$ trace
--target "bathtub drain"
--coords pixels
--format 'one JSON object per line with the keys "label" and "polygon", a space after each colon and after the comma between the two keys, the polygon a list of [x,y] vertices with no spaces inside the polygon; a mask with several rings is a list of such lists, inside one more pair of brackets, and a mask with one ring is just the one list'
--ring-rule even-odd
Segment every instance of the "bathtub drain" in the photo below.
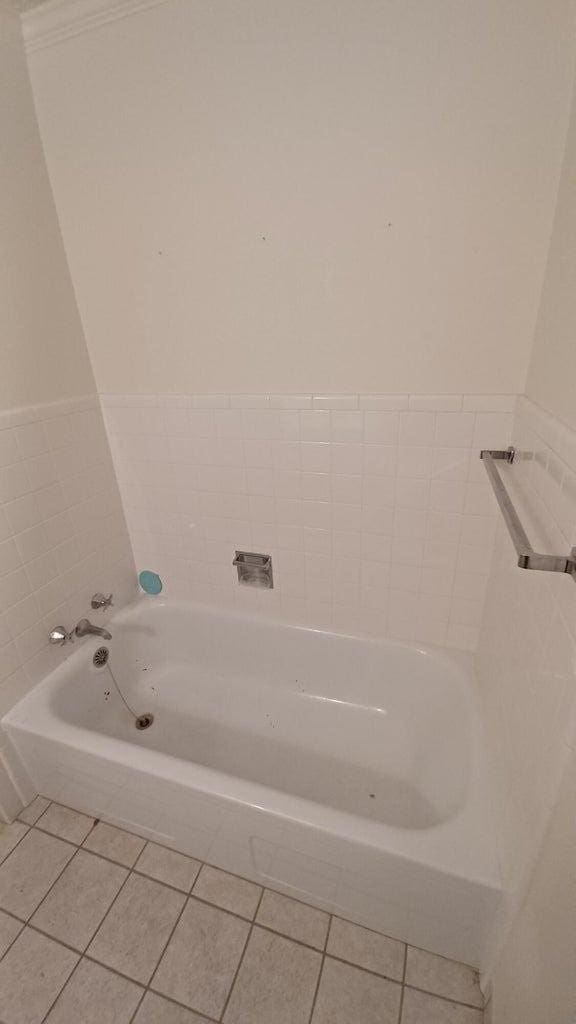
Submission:
{"label": "bathtub drain", "polygon": [[153,714],[147,713],[139,716],[135,719],[135,723],[136,729],[140,730],[144,730],[148,728],[153,724],[154,718]]}
{"label": "bathtub drain", "polygon": [[103,646],[97,649],[93,656],[93,662],[94,666],[99,667],[106,665],[109,657],[109,649]]}

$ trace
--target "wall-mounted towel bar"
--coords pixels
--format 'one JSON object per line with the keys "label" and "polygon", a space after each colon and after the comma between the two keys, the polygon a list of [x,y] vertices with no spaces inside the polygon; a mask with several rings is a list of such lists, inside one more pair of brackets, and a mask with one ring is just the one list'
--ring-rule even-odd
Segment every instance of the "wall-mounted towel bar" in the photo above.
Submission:
{"label": "wall-mounted towel bar", "polygon": [[576,548],[567,556],[558,556],[538,553],[534,551],[506,489],[496,465],[496,461],[514,462],[515,449],[510,447],[505,450],[481,450],[480,457],[483,461],[499,505],[518,556],[518,566],[526,569],[566,573],[576,580]]}

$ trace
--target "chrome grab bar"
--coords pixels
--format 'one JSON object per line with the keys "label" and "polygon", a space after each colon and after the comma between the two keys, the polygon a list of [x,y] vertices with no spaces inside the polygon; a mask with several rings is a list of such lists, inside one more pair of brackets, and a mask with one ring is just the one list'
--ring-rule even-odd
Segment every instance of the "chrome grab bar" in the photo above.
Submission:
{"label": "chrome grab bar", "polygon": [[481,450],[480,457],[483,461],[518,557],[518,567],[526,569],[566,573],[576,580],[576,548],[572,548],[569,556],[558,556],[538,553],[534,551],[506,489],[496,465],[496,461],[504,461],[510,464],[513,463],[516,452],[513,446],[505,450]]}

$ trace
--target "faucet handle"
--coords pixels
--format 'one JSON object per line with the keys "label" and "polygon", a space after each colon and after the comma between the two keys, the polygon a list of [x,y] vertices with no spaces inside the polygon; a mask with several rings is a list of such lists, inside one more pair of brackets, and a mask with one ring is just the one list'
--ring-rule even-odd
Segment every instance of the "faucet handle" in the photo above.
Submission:
{"label": "faucet handle", "polygon": [[72,643],[74,640],[74,631],[68,632],[63,626],[58,626],[51,630],[49,637],[49,643],[51,644],[63,646],[67,643]]}
{"label": "faucet handle", "polygon": [[91,607],[94,609],[103,609],[110,606],[113,606],[113,594],[111,593],[107,596],[99,592],[95,593],[91,600]]}

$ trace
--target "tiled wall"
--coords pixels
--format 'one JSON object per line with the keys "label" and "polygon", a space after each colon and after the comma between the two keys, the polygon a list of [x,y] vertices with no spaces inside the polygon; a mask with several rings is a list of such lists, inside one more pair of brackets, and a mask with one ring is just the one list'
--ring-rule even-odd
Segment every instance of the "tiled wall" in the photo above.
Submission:
{"label": "tiled wall", "polygon": [[[480,692],[485,712],[496,803],[498,843],[505,891],[511,916],[517,909],[559,790],[559,783],[576,745],[576,584],[568,575],[522,570],[516,567],[516,553],[500,520],[479,650]],[[513,442],[519,453],[514,465],[501,468],[534,548],[545,552],[566,555],[576,543],[576,434],[527,399],[520,398],[513,433]]]}
{"label": "tiled wall", "polygon": [[[155,569],[163,575],[167,593],[216,604],[236,604],[314,627],[425,641],[474,650],[481,618],[495,524],[494,502],[478,455],[480,447],[501,447],[509,444],[514,396],[302,395],[104,395],[103,408],[137,566]],[[235,548],[272,553],[275,575],[275,591],[255,591],[238,585],[232,564]]]}
{"label": "tiled wall", "polygon": [[56,624],[71,629],[81,617],[90,616],[101,625],[108,614],[91,610],[90,597],[95,591],[114,592],[116,608],[134,596],[136,590],[133,560],[98,399],[94,396],[0,413],[0,714],[76,648],[48,646],[48,633]]}

